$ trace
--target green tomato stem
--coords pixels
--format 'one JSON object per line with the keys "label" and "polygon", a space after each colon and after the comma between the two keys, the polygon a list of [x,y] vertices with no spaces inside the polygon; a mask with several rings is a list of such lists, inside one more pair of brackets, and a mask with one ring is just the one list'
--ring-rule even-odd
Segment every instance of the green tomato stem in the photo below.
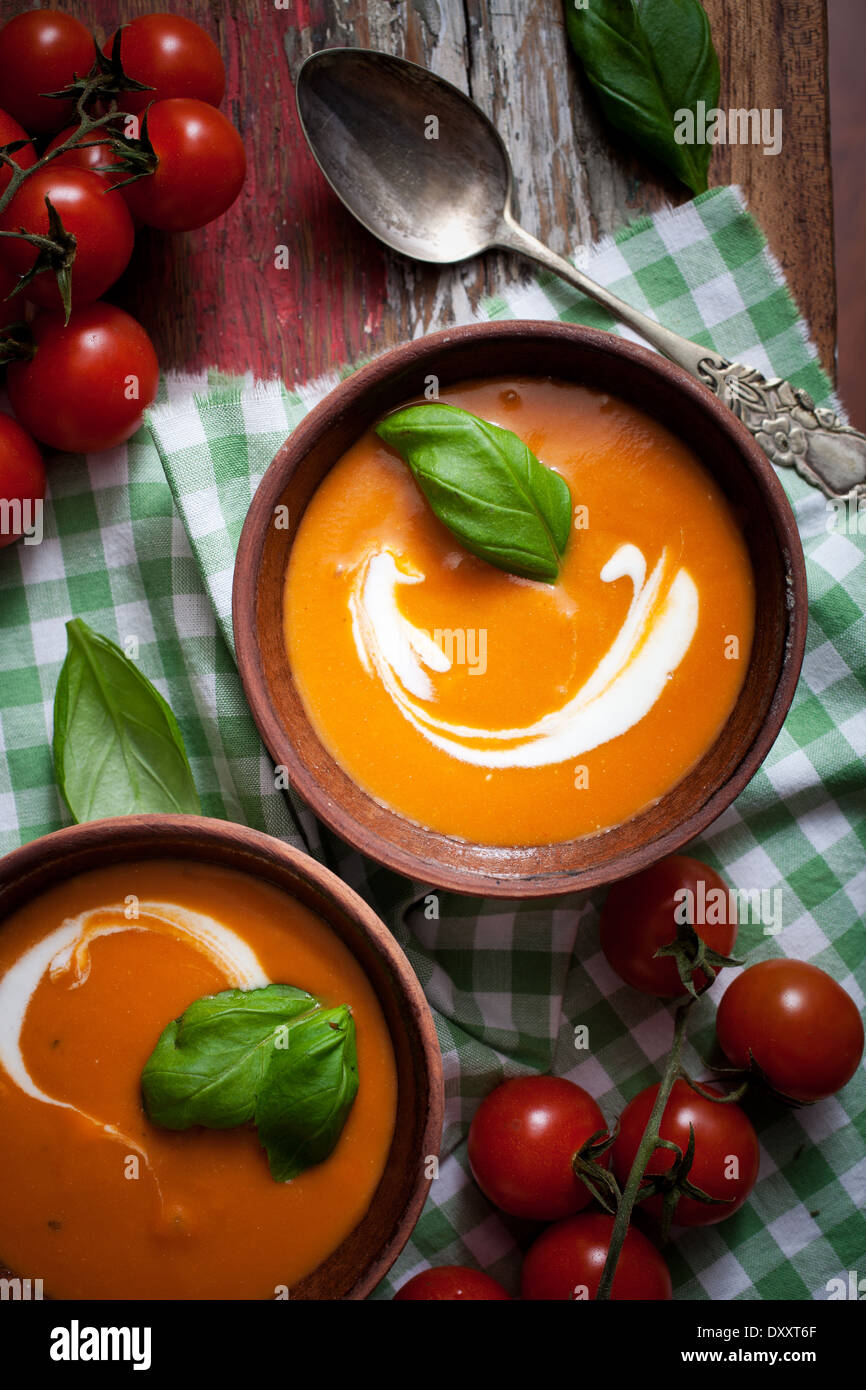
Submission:
{"label": "green tomato stem", "polygon": [[680,1061],[688,1013],[695,1000],[690,998],[678,1008],[675,1018],[674,1037],[663,1077],[619,1204],[604,1268],[595,1301],[606,1301],[610,1299],[615,1272],[638,1193],[647,1165],[660,1140],[659,1130],[662,1117],[674,1084],[680,1073]]}
{"label": "green tomato stem", "polygon": [[14,162],[14,156],[3,156],[2,163],[11,170],[11,178],[0,196],[0,214],[7,207],[23,182],[60,155],[74,148],[82,134],[87,134],[108,124],[118,113],[94,118],[84,112],[79,125],[70,137],[53,151],[43,153],[35,163],[27,168],[23,168]]}

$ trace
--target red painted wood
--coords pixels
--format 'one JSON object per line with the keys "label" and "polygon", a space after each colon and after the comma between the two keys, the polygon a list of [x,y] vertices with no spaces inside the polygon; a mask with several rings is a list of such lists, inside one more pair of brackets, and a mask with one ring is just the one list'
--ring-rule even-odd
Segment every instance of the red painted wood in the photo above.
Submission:
{"label": "red painted wood", "polygon": [[[385,48],[429,65],[471,90],[508,132],[519,167],[521,214],[560,251],[686,193],[662,179],[605,126],[567,48],[561,0],[535,0],[512,9],[472,0],[168,0],[51,0],[107,36],[119,22],[163,7],[195,19],[215,37],[228,65],[228,89],[223,108],[241,131],[249,157],[246,187],[236,205],[214,225],[178,238],[142,230],[130,268],[110,297],[127,307],[152,333],[164,369],[195,370],[207,366],[298,382],[446,323],[457,299],[473,303],[524,273],[517,258],[489,257],[450,274],[394,257],[354,222],[328,190],[305,146],[295,111],[292,76],[306,52],[343,43]],[[705,0],[723,65],[723,105],[781,105],[785,112],[785,150],[774,160],[752,147],[715,150],[712,182],[740,182],[779,257],[828,367],[833,361],[835,313],[826,95],[826,36],[824,0],[751,0],[748,6]],[[29,7],[33,0],[0,0],[3,20]],[[289,267],[277,270],[273,259],[277,245],[289,247]]]}
{"label": "red painted wood", "polygon": [[[199,22],[217,40],[227,64],[227,92],[222,108],[239,128],[247,150],[248,174],[240,199],[226,215],[208,227],[179,237],[141,228],[129,269],[108,297],[129,310],[144,324],[156,343],[163,369],[192,371],[205,367],[299,381],[358,354],[358,347],[379,324],[386,291],[383,249],[356,225],[326,187],[309,155],[298,123],[284,42],[287,33],[324,24],[325,5],[299,0],[287,12],[261,0],[245,0],[230,7],[201,0],[175,0],[170,8]],[[77,14],[102,40],[122,21],[160,8],[153,0],[55,0],[55,7]],[[279,243],[290,247],[289,269],[275,268],[275,249]],[[3,0],[3,20],[31,6],[18,0]]]}

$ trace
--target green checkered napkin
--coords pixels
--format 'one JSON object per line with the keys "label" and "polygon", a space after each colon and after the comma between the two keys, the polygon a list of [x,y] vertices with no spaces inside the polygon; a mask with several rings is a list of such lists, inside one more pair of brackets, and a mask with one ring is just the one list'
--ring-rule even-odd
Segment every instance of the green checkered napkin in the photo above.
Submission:
{"label": "green checkered napkin", "polygon": [[[429,893],[352,852],[279,791],[243,697],[232,654],[230,598],[235,547],[251,496],[280,443],[333,381],[288,393],[278,385],[212,384],[205,379],[168,381],[147,430],[111,454],[54,462],[45,541],[0,552],[0,844],[5,851],[68,820],[55,787],[49,750],[52,699],[65,648],[64,621],[76,614],[117,641],[138,638],[141,668],[172,704],[182,728],[205,813],[246,823],[307,847],[374,904],[407,951],[435,1011],[444,1059],[448,1105],[440,1173],[412,1239],[375,1297],[384,1297],[426,1263],[477,1263],[516,1290],[525,1227],[497,1215],[468,1178],[464,1135],[476,1102],[503,1076],[550,1069],[587,1087],[612,1121],[629,1098],[660,1075],[672,1032],[671,1011],[621,985],[598,950],[598,893],[520,905]],[[827,968],[863,1007],[866,897],[866,709],[866,540],[797,476],[781,474],[798,518],[807,558],[811,618],[803,675],[791,713],[767,761],[745,792],[694,847],[737,888],[781,890],[783,931],[770,937],[757,925],[741,926],[738,954],[753,949],[752,960],[785,952]],[[767,1102],[746,1102],[763,1143],[760,1179],[748,1205],[714,1229],[679,1233],[668,1253],[678,1297],[688,1299],[825,1298],[827,1281],[866,1264],[866,1078],[863,1068],[840,1096],[798,1112]],[[827,404],[831,391],[775,263],[735,190],[720,188],[670,213],[632,225],[591,253],[589,274],[679,332],[770,373],[787,377]],[[488,317],[550,318],[615,328],[605,313],[554,278],[544,276],[484,306]],[[695,1074],[713,1039],[713,1003],[725,985],[722,979],[695,1009],[686,1061]],[[575,1050],[577,1024],[588,1025],[590,1048]]]}

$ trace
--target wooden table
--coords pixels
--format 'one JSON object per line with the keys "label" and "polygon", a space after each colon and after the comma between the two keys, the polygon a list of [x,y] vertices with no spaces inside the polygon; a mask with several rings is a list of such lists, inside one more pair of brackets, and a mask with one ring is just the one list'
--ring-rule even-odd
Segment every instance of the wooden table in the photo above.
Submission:
{"label": "wooden table", "polygon": [[[470,93],[495,120],[514,159],[517,210],[528,229],[565,254],[666,201],[681,202],[689,193],[629,149],[599,118],[597,104],[567,46],[562,0],[286,0],[284,10],[270,0],[174,0],[167,7],[198,20],[217,38],[226,59],[230,81],[224,108],[242,131],[250,166],[244,194],[224,219],[187,237],[140,234],[132,265],[112,297],[130,309],[153,334],[164,368],[189,370],[207,366],[300,382],[340,363],[447,324],[453,311],[527,274],[525,264],[499,255],[444,271],[408,262],[384,249],[344,211],[325,184],[306,148],[294,108],[293,78],[304,56],[323,46],[349,45],[382,48],[427,65]],[[776,158],[753,146],[716,147],[710,179],[740,184],[780,260],[829,370],[834,367],[836,313],[826,64],[827,40],[825,0],[704,0],[722,64],[722,107],[782,108],[784,144]],[[52,0],[107,35],[121,21],[158,8],[158,0]],[[28,0],[2,0],[4,18],[31,6]],[[288,247],[288,269],[277,269],[275,251]]]}

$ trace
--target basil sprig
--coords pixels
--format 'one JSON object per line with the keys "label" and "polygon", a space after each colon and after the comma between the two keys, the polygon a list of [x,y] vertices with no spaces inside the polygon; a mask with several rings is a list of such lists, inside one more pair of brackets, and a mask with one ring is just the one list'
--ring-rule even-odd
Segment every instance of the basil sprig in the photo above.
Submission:
{"label": "basil sprig", "polygon": [[594,0],[579,9],[572,0],[565,0],[567,29],[571,43],[581,61],[608,120],[668,168],[696,194],[708,188],[707,174],[712,148],[709,144],[680,144],[675,140],[676,112],[688,109],[696,112],[698,101],[704,101],[706,111],[717,106],[720,88],[720,70],[707,16],[699,0]]}
{"label": "basil sprig", "polygon": [[564,478],[541,463],[517,434],[443,402],[408,406],[383,419],[375,428],[379,436],[405,459],[437,518],[451,530],[467,550],[506,572],[551,583],[556,580],[571,528],[571,496]]}
{"label": "basil sprig", "polygon": [[55,698],[53,750],[57,781],[76,822],[136,813],[199,813],[201,808],[178,724],[168,704],[137,667],[115,644],[76,618],[67,623],[68,652],[59,677]]}
{"label": "basil sprig", "polygon": [[315,997],[291,986],[275,984],[248,991],[233,989],[197,1000],[164,1030],[142,1072],[141,1085],[146,1112],[153,1123],[177,1131],[197,1125],[218,1130],[254,1122],[274,1179],[286,1182],[328,1157],[336,1145],[357,1093],[358,1080],[355,1026],[348,1005],[324,1009]]}

